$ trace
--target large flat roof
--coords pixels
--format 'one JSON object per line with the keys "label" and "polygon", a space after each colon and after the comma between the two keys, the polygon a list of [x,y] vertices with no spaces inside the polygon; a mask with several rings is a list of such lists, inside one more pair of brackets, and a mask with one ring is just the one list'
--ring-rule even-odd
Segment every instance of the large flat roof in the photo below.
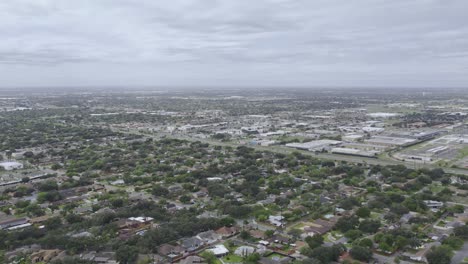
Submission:
{"label": "large flat roof", "polygon": [[367,142],[381,144],[382,144],[403,145],[412,143],[416,141],[416,139],[406,138],[395,137],[381,136],[375,136],[365,141]]}
{"label": "large flat roof", "polygon": [[12,161],[9,161],[5,162],[0,162],[0,166],[9,166],[7,167],[22,165],[24,164],[18,162]]}
{"label": "large flat roof", "polygon": [[334,145],[341,143],[341,141],[331,140],[314,140],[316,141],[312,141],[303,143],[290,143],[285,145],[288,147],[290,147],[304,149],[311,149],[321,147],[323,146]]}

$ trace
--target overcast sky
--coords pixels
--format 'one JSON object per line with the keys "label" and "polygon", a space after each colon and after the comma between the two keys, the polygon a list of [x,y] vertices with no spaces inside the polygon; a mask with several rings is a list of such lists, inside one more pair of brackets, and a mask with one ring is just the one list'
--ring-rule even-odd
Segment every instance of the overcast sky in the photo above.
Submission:
{"label": "overcast sky", "polygon": [[468,0],[462,0],[212,0],[1,0],[0,5],[0,86],[97,86],[101,85],[212,86],[382,86],[425,87],[468,86]]}

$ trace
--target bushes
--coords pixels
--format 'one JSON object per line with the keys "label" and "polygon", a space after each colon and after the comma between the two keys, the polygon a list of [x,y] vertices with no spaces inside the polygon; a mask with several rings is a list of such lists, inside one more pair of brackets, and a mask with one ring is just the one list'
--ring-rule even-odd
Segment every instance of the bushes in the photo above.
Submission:
{"label": "bushes", "polygon": [[368,248],[360,246],[354,246],[350,251],[350,253],[351,257],[355,259],[360,261],[369,262],[372,257],[373,254],[371,250]]}
{"label": "bushes", "polygon": [[447,246],[442,246],[438,247],[433,247],[430,251],[426,256],[427,260],[429,264],[449,264],[451,263],[451,259],[453,254],[451,248]]}
{"label": "bushes", "polygon": [[447,245],[448,246],[454,250],[458,250],[462,248],[464,243],[464,241],[460,238],[452,236],[450,237],[449,237],[443,241],[443,245]]}
{"label": "bushes", "polygon": [[346,237],[352,241],[353,241],[360,237],[361,235],[362,237],[362,232],[359,230],[350,230],[348,231],[344,234],[345,236]]}
{"label": "bushes", "polygon": [[361,218],[366,218],[370,216],[371,212],[371,210],[369,208],[365,207],[361,207],[356,210],[356,215]]}
{"label": "bushes", "polygon": [[335,226],[335,229],[339,230],[343,233],[345,233],[349,230],[355,229],[359,224],[359,220],[356,216],[352,216],[350,217],[343,217],[338,220]]}
{"label": "bushes", "polygon": [[304,253],[309,257],[314,258],[322,262],[323,263],[329,263],[338,260],[339,256],[343,253],[346,248],[341,244],[337,244],[330,247],[325,247],[321,246],[311,250],[305,250]]}
{"label": "bushes", "polygon": [[373,233],[377,232],[381,225],[380,221],[376,220],[363,220],[359,225],[359,230],[360,230],[365,233]]}
{"label": "bushes", "polygon": [[324,241],[324,238],[322,236],[318,235],[315,235],[311,237],[310,236],[306,237],[305,241],[309,246],[312,249],[314,249],[322,245]]}
{"label": "bushes", "polygon": [[468,239],[468,225],[463,225],[465,226],[455,227],[454,230],[454,235],[463,239]]}

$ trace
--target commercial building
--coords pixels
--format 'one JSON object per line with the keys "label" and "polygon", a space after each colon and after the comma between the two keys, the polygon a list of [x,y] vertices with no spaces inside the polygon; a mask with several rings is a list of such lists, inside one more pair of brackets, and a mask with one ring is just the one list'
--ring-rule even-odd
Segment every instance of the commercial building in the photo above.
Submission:
{"label": "commercial building", "polygon": [[367,143],[379,145],[397,147],[402,147],[411,145],[417,143],[418,141],[417,139],[411,138],[392,137],[388,136],[373,136],[373,137],[365,141]]}
{"label": "commercial building", "polygon": [[316,141],[312,141],[303,143],[289,143],[285,145],[288,147],[305,150],[314,151],[319,151],[328,150],[333,146],[337,146],[342,143],[341,141],[331,140],[314,140]]}
{"label": "commercial building", "polygon": [[331,153],[347,155],[359,156],[364,157],[378,157],[376,156],[380,153],[377,151],[364,151],[359,149],[349,148],[332,148],[331,151]]}

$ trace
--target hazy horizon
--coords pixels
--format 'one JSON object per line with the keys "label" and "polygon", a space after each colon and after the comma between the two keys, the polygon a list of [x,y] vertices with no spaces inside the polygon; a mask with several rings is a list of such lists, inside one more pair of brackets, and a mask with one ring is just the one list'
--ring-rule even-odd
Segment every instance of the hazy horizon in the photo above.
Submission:
{"label": "hazy horizon", "polygon": [[126,0],[68,1],[43,0],[0,1],[0,31],[2,35],[0,46],[0,89],[36,88],[71,89],[97,87],[175,89],[191,87],[195,89],[262,88],[376,88],[423,89],[446,88],[466,89],[468,85],[468,2],[463,0],[447,1],[425,0],[407,1],[363,0],[348,2],[331,0],[311,1],[276,0],[248,1],[212,1],[191,0],[166,2],[145,0],[135,1]]}

